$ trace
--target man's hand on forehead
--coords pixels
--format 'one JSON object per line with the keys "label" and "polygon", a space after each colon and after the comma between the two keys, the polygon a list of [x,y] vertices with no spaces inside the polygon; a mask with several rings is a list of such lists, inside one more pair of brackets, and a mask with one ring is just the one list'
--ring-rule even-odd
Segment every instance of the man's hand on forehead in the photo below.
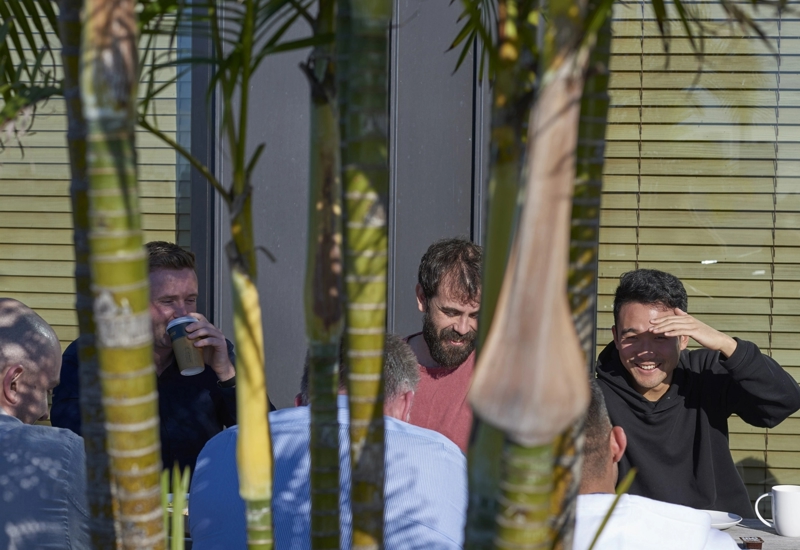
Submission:
{"label": "man's hand on forehead", "polygon": [[654,334],[662,334],[668,337],[690,337],[703,347],[720,352],[727,357],[731,356],[737,347],[737,343],[734,339],[702,322],[678,308],[667,310],[666,315],[651,320],[652,327],[648,331]]}

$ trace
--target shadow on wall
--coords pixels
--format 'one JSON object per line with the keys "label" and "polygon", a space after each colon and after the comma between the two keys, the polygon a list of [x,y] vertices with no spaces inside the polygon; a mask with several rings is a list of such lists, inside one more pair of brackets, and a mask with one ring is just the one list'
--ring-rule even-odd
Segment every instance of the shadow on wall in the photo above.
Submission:
{"label": "shadow on wall", "polygon": [[[756,499],[761,495],[770,492],[773,486],[781,484],[769,468],[766,462],[760,459],[753,457],[748,457],[737,462],[735,466],[740,476],[744,481],[746,486],[751,503],[754,507]],[[762,500],[759,506],[759,511],[764,518],[772,518],[771,501],[770,497]]]}

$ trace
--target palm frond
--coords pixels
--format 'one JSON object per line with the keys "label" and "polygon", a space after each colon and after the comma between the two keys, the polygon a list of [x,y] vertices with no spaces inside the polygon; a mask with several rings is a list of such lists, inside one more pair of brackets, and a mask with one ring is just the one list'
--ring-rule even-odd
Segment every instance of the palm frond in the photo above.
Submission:
{"label": "palm frond", "polygon": [[[720,0],[721,5],[730,19],[738,24],[745,31],[751,31],[757,35],[768,47],[774,54],[778,54],[772,42],[755,21],[738,6],[733,3],[729,0]],[[774,4],[776,11],[779,12],[786,10],[785,0],[780,0],[778,3]],[[754,2],[759,0],[750,0]]]}
{"label": "palm frond", "polygon": [[[706,21],[695,12],[693,5],[683,0],[673,0],[677,16],[688,40],[696,56],[702,59],[705,52],[705,41],[708,35],[713,34]],[[742,4],[736,3],[731,0],[719,0],[719,4],[723,9],[731,22],[738,24],[745,33],[753,33],[775,54],[777,54],[774,44],[753,18],[742,8]],[[669,55],[670,20],[663,0],[651,0],[662,37],[665,52]],[[796,15],[800,13],[796,8],[788,4],[787,0],[750,0],[750,4],[755,8],[764,7],[773,9],[778,13],[791,13]]]}
{"label": "palm frond", "polygon": [[599,32],[605,22],[611,15],[611,8],[616,0],[600,0],[595,4],[593,4],[586,18],[582,38],[584,43],[589,40]]}
{"label": "palm frond", "polygon": [[5,136],[18,138],[28,130],[34,118],[36,104],[63,93],[60,83],[56,78],[56,63],[48,34],[53,34],[57,37],[58,27],[50,0],[0,0],[0,76],[0,97],[2,101],[0,108],[0,124]]}
{"label": "palm frond", "polygon": [[[668,17],[666,6],[664,0],[651,0],[652,7],[656,18],[658,27],[662,37],[662,42],[665,52],[669,52],[670,26],[670,21]],[[692,42],[693,48],[694,46],[694,42]],[[680,0],[675,3],[680,3]]]}
{"label": "palm frond", "polygon": [[492,29],[496,28],[497,14],[494,0],[463,0],[464,10],[459,17],[459,21],[464,21],[463,26],[448,49],[453,50],[461,45],[461,51],[455,67],[454,72],[460,68],[474,44],[479,46],[480,68],[481,75],[487,60],[488,60],[490,78],[493,73],[497,59],[497,53],[494,44]]}

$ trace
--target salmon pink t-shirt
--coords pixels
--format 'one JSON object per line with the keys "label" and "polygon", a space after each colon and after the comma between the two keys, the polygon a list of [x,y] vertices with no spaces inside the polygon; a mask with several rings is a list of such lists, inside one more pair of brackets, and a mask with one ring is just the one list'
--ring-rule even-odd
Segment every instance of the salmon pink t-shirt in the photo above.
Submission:
{"label": "salmon pink t-shirt", "polygon": [[[475,351],[462,364],[454,368],[445,368],[441,367],[431,368],[419,364],[420,382],[416,391],[409,422],[414,425],[434,430],[444,435],[456,443],[463,452],[467,450],[472,423],[472,412],[467,398],[475,362]],[[405,341],[409,341],[416,337],[422,337],[421,332],[410,336]]]}

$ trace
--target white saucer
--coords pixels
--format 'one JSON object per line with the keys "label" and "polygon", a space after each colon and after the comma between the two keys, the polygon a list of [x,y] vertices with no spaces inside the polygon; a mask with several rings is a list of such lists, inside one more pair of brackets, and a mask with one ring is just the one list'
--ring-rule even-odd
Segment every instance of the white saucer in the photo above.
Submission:
{"label": "white saucer", "polygon": [[711,516],[711,527],[721,530],[727,529],[737,524],[742,521],[742,517],[736,514],[718,511],[706,510],[702,510]]}

